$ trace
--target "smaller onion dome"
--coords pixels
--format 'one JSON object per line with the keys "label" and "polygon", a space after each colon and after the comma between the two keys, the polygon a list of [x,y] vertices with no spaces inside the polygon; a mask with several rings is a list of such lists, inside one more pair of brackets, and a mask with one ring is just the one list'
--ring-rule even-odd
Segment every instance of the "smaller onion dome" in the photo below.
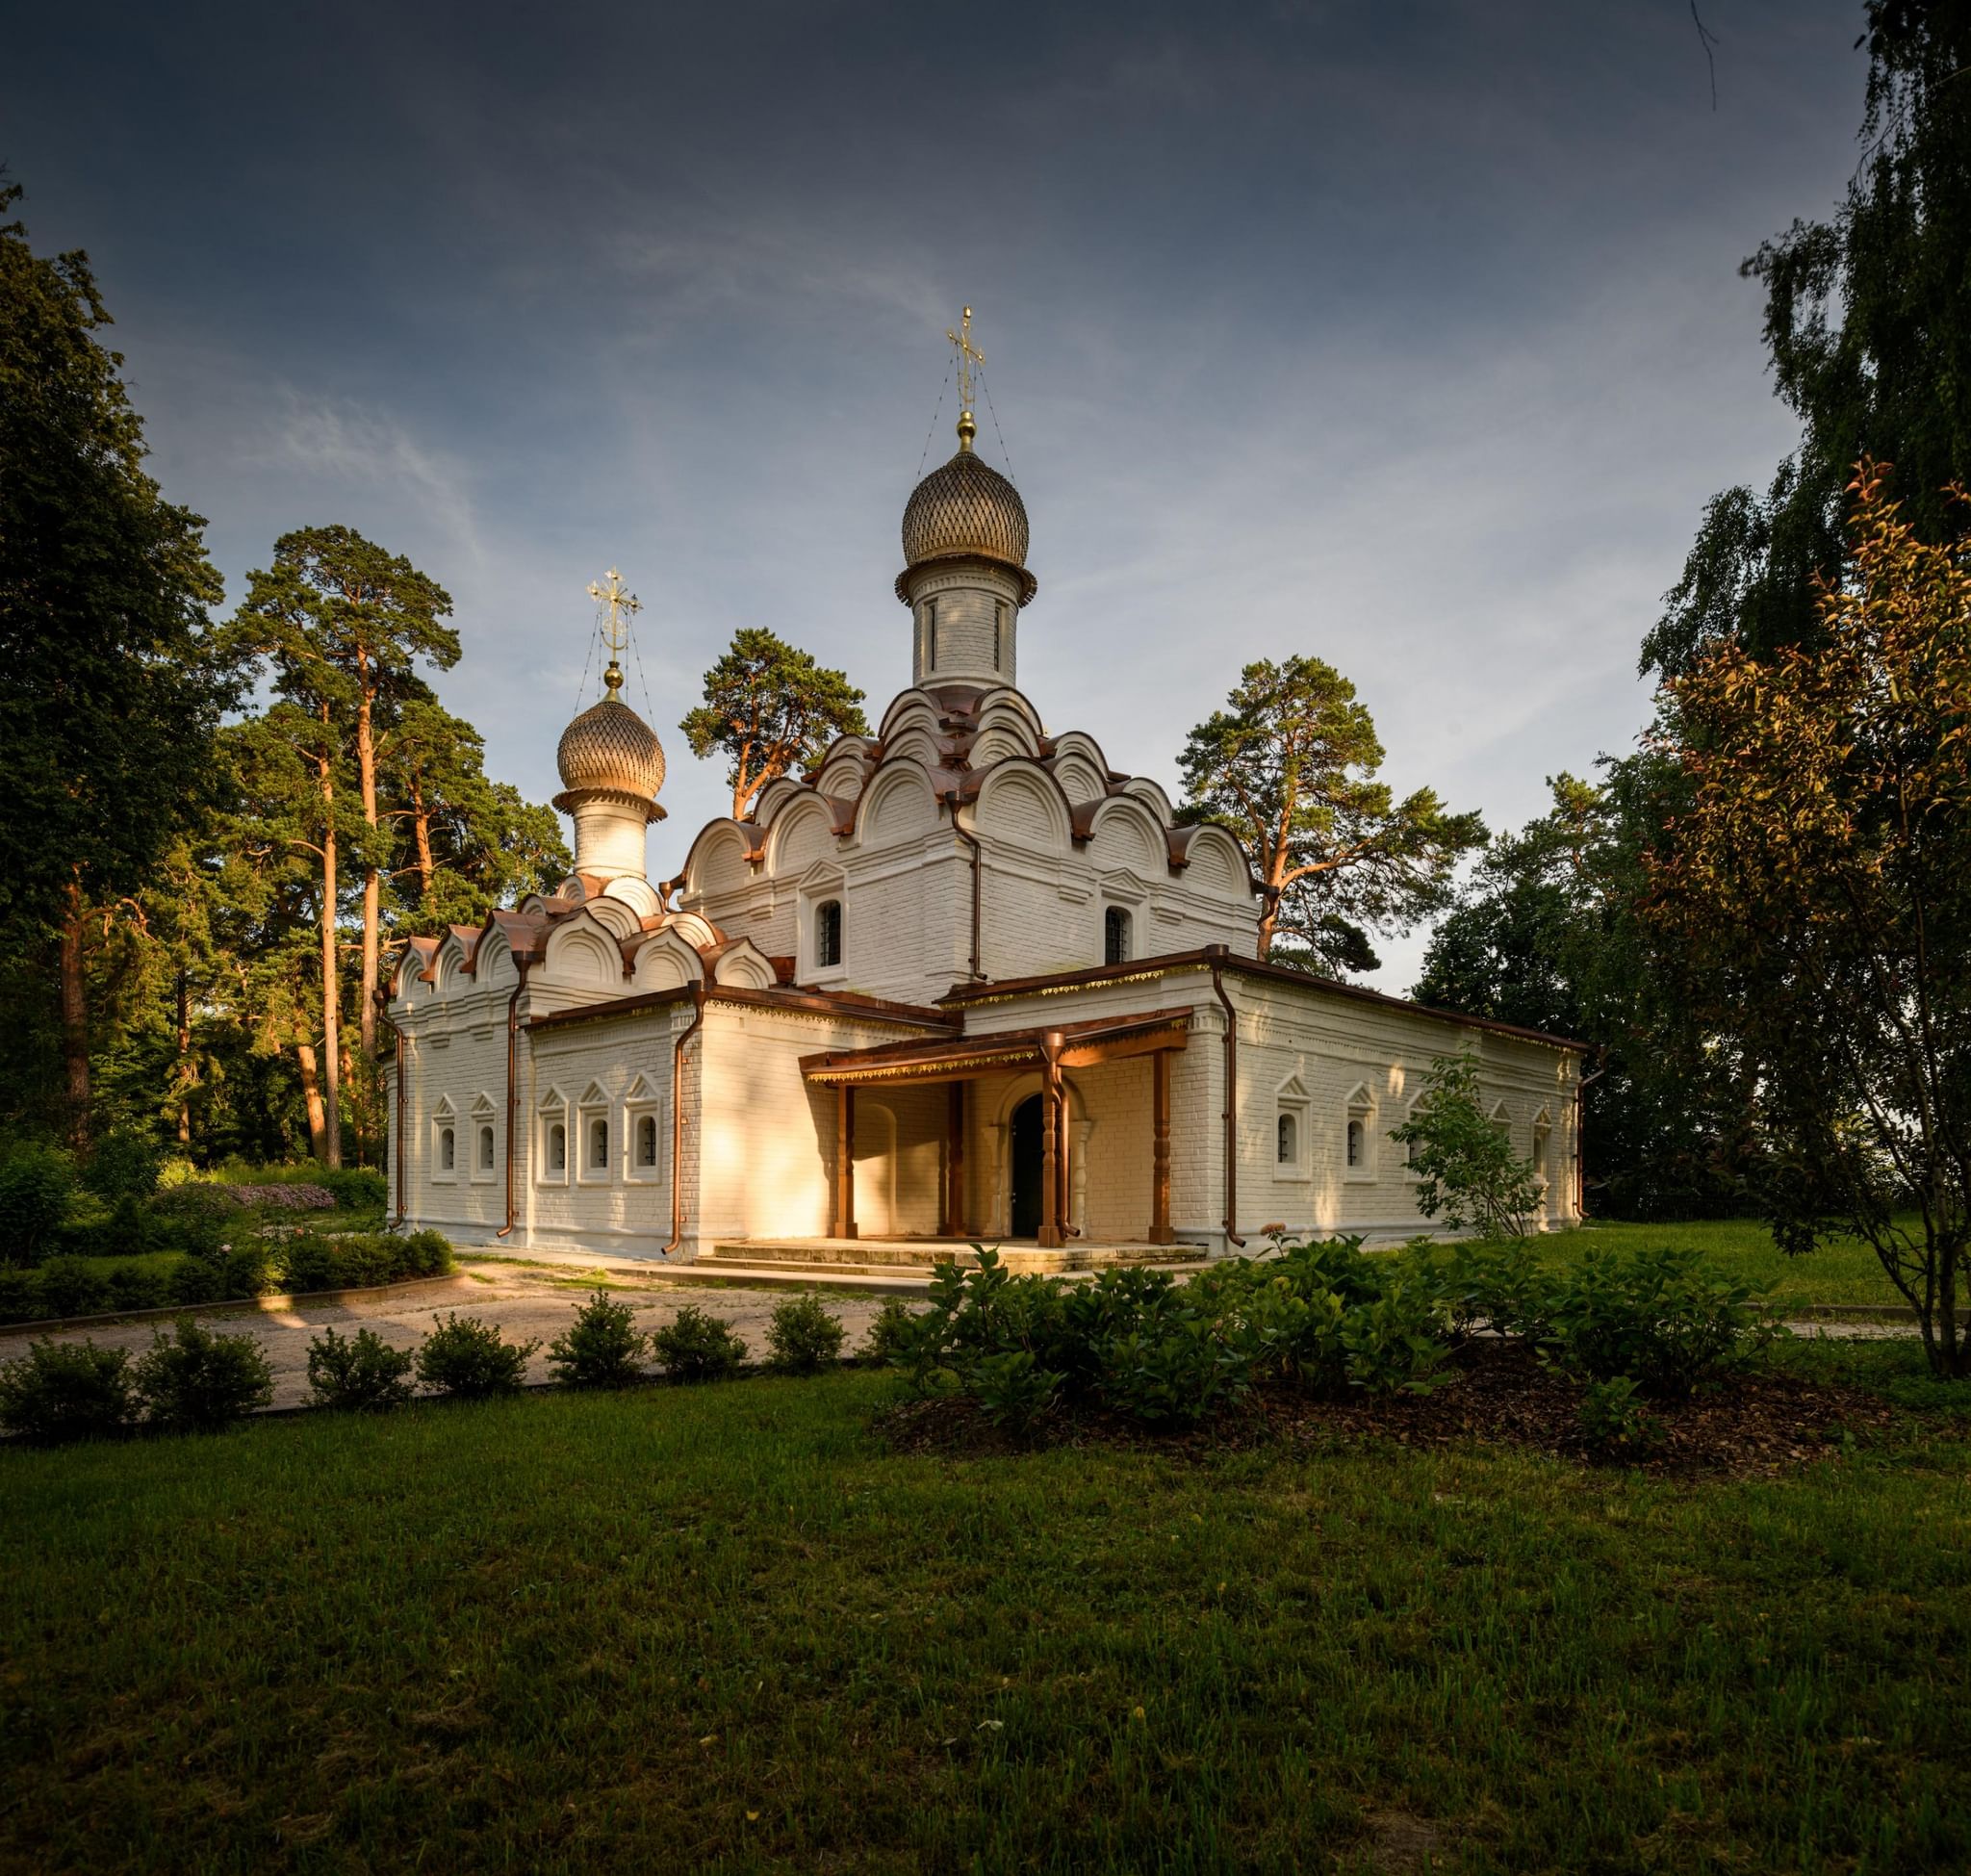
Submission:
{"label": "smaller onion dome", "polygon": [[902,523],[902,544],[908,568],[898,581],[899,597],[908,599],[909,577],[929,562],[956,558],[982,558],[1004,566],[1018,578],[1022,606],[1032,598],[1038,584],[1024,566],[1029,547],[1029,522],[1023,501],[1013,484],[976,454],[971,444],[976,428],[968,409],[960,417],[960,451],[918,482],[907,504]]}
{"label": "smaller onion dome", "polygon": [[553,805],[563,810],[574,808],[576,797],[603,794],[631,799],[649,810],[649,819],[661,818],[664,810],[653,801],[666,775],[666,760],[658,737],[633,709],[620,701],[621,670],[613,661],[606,672],[607,696],[567,725],[557,748],[557,765],[565,792],[555,797]]}

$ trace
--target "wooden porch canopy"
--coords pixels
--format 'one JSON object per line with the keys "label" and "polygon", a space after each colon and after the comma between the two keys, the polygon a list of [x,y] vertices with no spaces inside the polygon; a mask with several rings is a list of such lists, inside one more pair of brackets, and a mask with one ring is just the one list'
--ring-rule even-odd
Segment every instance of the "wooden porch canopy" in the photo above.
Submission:
{"label": "wooden porch canopy", "polygon": [[1189,1006],[1122,1016],[1094,1019],[1021,1031],[990,1033],[968,1038],[909,1041],[802,1057],[802,1071],[808,1081],[831,1085],[969,1080],[999,1072],[1044,1069],[1050,1060],[1062,1071],[1133,1056],[1185,1048],[1191,1011]]}
{"label": "wooden porch canopy", "polygon": [[836,1089],[835,1195],[832,1229],[836,1237],[855,1238],[855,1091],[859,1085],[951,1084],[941,1226],[946,1236],[964,1236],[963,1083],[998,1073],[1037,1070],[1041,1078],[1042,1115],[1041,1205],[1037,1243],[1059,1246],[1069,1233],[1068,1111],[1062,1078],[1067,1071],[1140,1055],[1153,1057],[1152,1185],[1148,1242],[1170,1243],[1170,1055],[1188,1046],[1189,1006],[975,1037],[903,1042],[806,1056],[800,1065],[806,1080]]}

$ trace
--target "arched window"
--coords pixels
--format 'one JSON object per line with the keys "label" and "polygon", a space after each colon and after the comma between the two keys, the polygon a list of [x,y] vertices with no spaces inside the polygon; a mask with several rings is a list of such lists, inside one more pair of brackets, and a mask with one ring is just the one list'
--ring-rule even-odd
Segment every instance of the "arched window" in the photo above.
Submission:
{"label": "arched window", "polygon": [[1104,964],[1114,964],[1130,961],[1131,956],[1131,914],[1123,908],[1112,906],[1106,909],[1104,916]]}
{"label": "arched window", "polygon": [[1297,1138],[1297,1117],[1292,1113],[1284,1112],[1278,1115],[1276,1124],[1276,1160],[1279,1165],[1292,1166],[1297,1163],[1298,1156]]}
{"label": "arched window", "polygon": [[815,910],[815,954],[817,966],[825,968],[840,965],[843,960],[843,909],[840,901],[832,899],[821,903]]}
{"label": "arched window", "polygon": [[478,1133],[478,1164],[481,1169],[492,1169],[495,1165],[495,1135],[492,1126],[482,1125]]}
{"label": "arched window", "polygon": [[1357,1118],[1349,1118],[1346,1127],[1346,1165],[1352,1169],[1361,1167],[1364,1161],[1365,1144],[1365,1123]]}
{"label": "arched window", "polygon": [[455,1169],[455,1137],[454,1130],[448,1126],[440,1130],[440,1169],[448,1172]]}
{"label": "arched window", "polygon": [[549,1130],[548,1162],[550,1171],[564,1171],[567,1165],[567,1142],[565,1125],[556,1121]]}
{"label": "arched window", "polygon": [[589,1166],[595,1169],[605,1169],[609,1164],[609,1130],[606,1118],[597,1118],[591,1121],[589,1128]]}
{"label": "arched window", "polygon": [[638,1119],[636,1131],[636,1164],[643,1168],[655,1168],[657,1161],[657,1129],[655,1116],[645,1115]]}

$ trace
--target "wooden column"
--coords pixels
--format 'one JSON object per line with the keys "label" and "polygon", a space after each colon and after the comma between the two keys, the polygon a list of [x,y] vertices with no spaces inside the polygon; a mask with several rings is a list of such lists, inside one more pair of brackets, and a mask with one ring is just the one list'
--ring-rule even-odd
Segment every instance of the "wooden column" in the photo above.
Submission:
{"label": "wooden column", "polygon": [[948,1098],[945,1207],[942,1227],[945,1236],[956,1238],[964,1236],[964,1082],[955,1081],[949,1085]]}
{"label": "wooden column", "polygon": [[832,1235],[854,1240],[858,1235],[855,1214],[855,1090],[852,1084],[841,1083],[837,1085],[835,1164],[835,1209]]}
{"label": "wooden column", "polygon": [[1162,1048],[1153,1054],[1153,1171],[1152,1215],[1148,1241],[1159,1246],[1175,1242],[1170,1221],[1170,1051]]}
{"label": "wooden column", "polygon": [[1060,1194],[1062,1186],[1060,1147],[1060,1120],[1061,1103],[1057,1074],[1050,1059],[1043,1073],[1042,1105],[1042,1155],[1040,1222],[1037,1231],[1037,1244],[1044,1247],[1057,1247],[1062,1243],[1060,1225]]}

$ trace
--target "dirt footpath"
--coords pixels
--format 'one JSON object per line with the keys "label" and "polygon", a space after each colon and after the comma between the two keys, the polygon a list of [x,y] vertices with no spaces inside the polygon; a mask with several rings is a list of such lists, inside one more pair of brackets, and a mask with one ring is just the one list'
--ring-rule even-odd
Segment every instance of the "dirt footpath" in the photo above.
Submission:
{"label": "dirt footpath", "polygon": [[[688,1303],[731,1323],[755,1360],[765,1358],[767,1327],[773,1309],[794,1293],[786,1289],[687,1285],[610,1272],[606,1278],[565,1266],[547,1267],[472,1257],[462,1253],[458,1276],[410,1294],[375,1299],[296,1304],[282,1298],[198,1313],[200,1319],[221,1332],[250,1334],[262,1344],[274,1370],[274,1406],[297,1406],[307,1401],[307,1344],[326,1326],[349,1336],[366,1326],[396,1347],[413,1348],[433,1325],[433,1316],[454,1311],[497,1323],[508,1340],[540,1340],[530,1363],[529,1379],[550,1381],[546,1346],[563,1329],[600,1281],[636,1312],[637,1326],[648,1329],[667,1324]],[[89,1341],[141,1352],[169,1319],[153,1319],[49,1333],[48,1341]],[[846,1326],[845,1352],[854,1352],[883,1303],[880,1297],[821,1291],[822,1301]],[[0,1337],[0,1360],[25,1353],[29,1334]]]}

